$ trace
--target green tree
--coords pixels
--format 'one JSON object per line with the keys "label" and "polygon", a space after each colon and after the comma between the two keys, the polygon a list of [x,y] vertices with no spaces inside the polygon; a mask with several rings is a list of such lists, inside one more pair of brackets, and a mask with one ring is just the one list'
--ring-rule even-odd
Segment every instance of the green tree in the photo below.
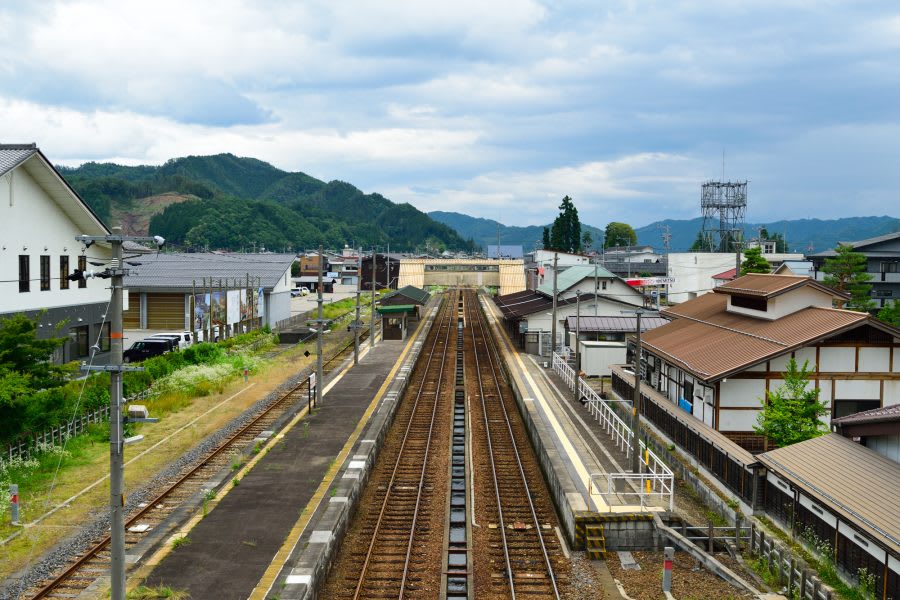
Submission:
{"label": "green tree", "polygon": [[698,231],[697,235],[689,250],[693,252],[698,252],[702,251],[707,250],[707,243],[702,234],[702,231]]}
{"label": "green tree", "polygon": [[585,231],[582,236],[582,246],[584,250],[588,250],[592,245],[594,241],[590,231]]}
{"label": "green tree", "polygon": [[766,437],[780,447],[786,446],[822,435],[829,430],[820,418],[828,412],[828,407],[819,400],[820,388],[810,387],[809,378],[811,371],[807,360],[799,370],[796,360],[791,357],[786,370],[783,374],[784,384],[775,390],[766,392],[766,401],[754,427],[756,432]]}
{"label": "green tree", "polygon": [[[830,258],[826,258],[822,271],[826,274],[823,283],[838,291],[850,294],[850,300],[846,302],[846,309],[863,312],[875,307],[871,297],[871,284],[866,283],[873,278],[866,272],[867,264],[867,259],[865,255],[854,251],[853,246],[849,244],[839,244],[835,249],[836,255]],[[844,301],[839,301],[839,307],[843,307]]]}
{"label": "green tree", "polygon": [[554,221],[550,231],[550,241],[553,249],[565,252],[579,252],[581,249],[581,225],[579,219],[577,210],[570,196],[565,196],[562,201],[559,207],[560,213]]}
{"label": "green tree", "polygon": [[610,222],[605,229],[604,248],[623,246],[632,246],[637,244],[637,236],[633,228],[629,224],[618,222]]}
{"label": "green tree", "polygon": [[758,247],[753,247],[748,249],[744,254],[744,260],[741,264],[740,275],[745,275],[749,273],[771,273],[770,265],[762,255],[762,250]]}
{"label": "green tree", "polygon": [[64,367],[52,363],[52,356],[55,350],[65,343],[66,337],[53,337],[45,339],[37,339],[37,318],[33,320],[20,313],[3,319],[0,323],[0,370],[29,376],[35,389],[54,387],[65,383],[67,371]]}
{"label": "green tree", "polygon": [[542,236],[542,244],[544,249],[551,249],[552,247],[550,236],[550,228],[544,226]]}
{"label": "green tree", "polygon": [[878,319],[895,327],[900,327],[900,301],[895,300],[885,305],[878,313],[877,316]]}

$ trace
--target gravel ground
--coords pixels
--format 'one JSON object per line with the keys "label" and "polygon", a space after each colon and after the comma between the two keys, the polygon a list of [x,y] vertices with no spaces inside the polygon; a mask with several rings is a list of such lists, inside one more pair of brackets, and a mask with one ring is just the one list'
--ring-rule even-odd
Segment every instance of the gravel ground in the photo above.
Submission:
{"label": "gravel ground", "polygon": [[[77,533],[69,537],[38,559],[25,571],[9,578],[0,585],[0,600],[14,600],[24,591],[35,587],[41,582],[49,579],[71,561],[73,556],[80,555],[109,532],[109,515],[105,506],[95,511],[95,518]],[[296,386],[309,375],[305,371],[294,375],[235,419],[226,427],[209,436],[166,469],[153,476],[128,495],[126,506],[126,515],[138,509],[138,505],[154,498],[160,490],[187,468],[198,462],[220,444],[222,440],[252,420],[253,416],[288,390]]]}
{"label": "gravel ground", "polygon": [[[736,599],[752,599],[754,596],[727,583],[712,573],[696,565],[694,559],[683,552],[676,552],[673,567],[672,594],[680,600]],[[636,552],[632,553],[641,570],[623,570],[617,553],[610,551],[607,563],[614,578],[621,582],[627,594],[635,600],[664,600],[665,597],[661,590],[663,557],[663,552]]]}

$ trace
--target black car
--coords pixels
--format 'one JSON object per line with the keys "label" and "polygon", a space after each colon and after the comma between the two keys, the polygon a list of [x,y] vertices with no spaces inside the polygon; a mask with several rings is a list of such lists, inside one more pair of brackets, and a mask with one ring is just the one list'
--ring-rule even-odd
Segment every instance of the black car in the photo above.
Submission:
{"label": "black car", "polygon": [[123,352],[123,361],[127,363],[142,361],[149,358],[163,354],[172,348],[172,341],[163,339],[145,339],[136,342],[129,348]]}

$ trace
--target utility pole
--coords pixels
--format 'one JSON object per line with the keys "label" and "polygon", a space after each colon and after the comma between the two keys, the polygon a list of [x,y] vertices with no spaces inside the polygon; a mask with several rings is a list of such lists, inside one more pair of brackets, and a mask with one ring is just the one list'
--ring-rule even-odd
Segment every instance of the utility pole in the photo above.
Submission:
{"label": "utility pole", "polygon": [[633,365],[635,381],[632,408],[631,428],[633,435],[633,441],[631,449],[631,460],[632,472],[636,474],[641,473],[640,446],[640,426],[641,390],[640,368],[641,364],[641,316],[648,311],[639,308],[634,311],[636,315],[636,347],[633,359]]}
{"label": "utility pole", "polygon": [[734,234],[733,241],[735,249],[735,280],[740,276],[741,266],[741,241],[739,241],[739,235],[737,230],[734,230]]}
{"label": "utility pole", "polygon": [[372,289],[370,310],[371,308],[370,321],[370,349],[373,349],[375,344],[375,295],[376,281],[375,283],[377,257],[374,245],[373,247],[372,254],[372,278],[371,282]]}
{"label": "utility pole", "polygon": [[579,341],[580,335],[580,297],[583,291],[579,290],[576,290],[576,327],[575,350],[574,370],[575,374],[574,383],[575,400],[580,401],[579,383],[580,363]]}
{"label": "utility pole", "polygon": [[[122,242],[127,241],[153,241],[161,248],[165,241],[161,236],[145,237],[122,236],[120,227],[113,227],[111,236],[76,236],[75,240],[89,246],[98,241],[110,243],[112,247],[112,260],[109,267],[96,277],[111,278],[111,296],[109,313],[110,335],[110,364],[99,366],[82,365],[83,371],[105,371],[110,373],[110,557],[111,600],[125,600],[125,540],[124,521],[125,501],[124,478],[124,446],[131,441],[139,441],[142,436],[132,439],[124,439],[124,421],[122,411],[122,374],[126,371],[139,371],[143,368],[123,365],[123,294],[125,269],[123,262]],[[152,422],[156,419],[134,419],[134,421]],[[78,273],[77,278],[84,278],[86,273]],[[96,276],[91,273],[86,276]]]}
{"label": "utility pole", "polygon": [[598,266],[595,256],[595,261],[594,292],[594,315],[598,317],[598,295],[600,283],[598,277]]}
{"label": "utility pole", "polygon": [[358,269],[356,299],[355,314],[355,318],[353,326],[354,330],[354,365],[358,364],[359,356],[359,332],[360,310],[360,301],[362,281],[362,250],[360,246],[358,253]]}
{"label": "utility pole", "polygon": [[322,267],[324,267],[323,251],[323,247],[320,243],[319,249],[320,261],[320,267],[318,270],[318,279],[317,302],[318,306],[317,331],[317,365],[316,388],[316,406],[321,405],[322,395],[322,387],[324,386],[323,375],[323,330],[324,326],[323,313],[323,286]]}
{"label": "utility pole", "polygon": [[558,253],[554,251],[553,274],[553,285],[552,308],[551,340],[551,357],[556,348],[557,320],[557,275]]}

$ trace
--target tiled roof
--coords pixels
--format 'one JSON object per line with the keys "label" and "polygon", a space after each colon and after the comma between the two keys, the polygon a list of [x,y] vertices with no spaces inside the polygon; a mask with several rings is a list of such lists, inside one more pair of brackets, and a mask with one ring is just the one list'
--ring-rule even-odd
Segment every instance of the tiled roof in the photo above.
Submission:
{"label": "tiled roof", "polygon": [[840,515],[842,519],[855,525],[896,552],[900,549],[900,521],[897,517],[897,500],[900,496],[900,464],[837,434],[832,433],[757,455],[759,462],[800,489],[808,496]]}
{"label": "tiled roof", "polygon": [[[596,265],[575,265],[559,271],[557,275],[557,292],[561,293],[567,290],[586,278],[594,278],[596,273],[596,278],[616,278],[616,276],[602,266]],[[552,268],[546,271],[544,284],[540,285],[536,290],[549,296],[553,295],[553,277]]]}
{"label": "tiled roof", "polygon": [[[900,231],[890,233],[862,240],[845,242],[838,242],[842,244],[852,245],[854,249],[865,252],[868,256],[869,253],[861,249],[867,246],[894,239],[900,238]],[[829,249],[824,251],[810,255],[812,257],[832,257],[836,255],[836,251],[833,249]]]}
{"label": "tiled roof", "polygon": [[650,331],[642,339],[643,345],[665,356],[670,360],[706,380],[714,380],[819,339],[870,321],[869,317],[863,313],[827,308],[809,307],[775,320],[760,319],[726,311],[727,297],[720,294],[706,294],[693,300],[665,309],[662,314],[676,318],[673,322]]}
{"label": "tiled roof", "polygon": [[[580,316],[580,332],[635,332],[637,318],[632,316]],[[641,327],[642,333],[651,330],[668,323],[667,319],[660,317],[650,317],[644,316],[641,320]],[[568,316],[567,325],[573,332],[576,328],[577,316]]]}
{"label": "tiled roof", "polygon": [[717,287],[713,290],[715,293],[770,298],[804,286],[811,287],[839,298],[849,296],[825,286],[807,276],[764,274],[752,273],[740,277]]}
{"label": "tiled roof", "polygon": [[190,291],[195,281],[198,287],[205,278],[212,278],[215,287],[220,279],[228,279],[232,286],[237,279],[238,285],[243,285],[249,273],[252,282],[255,277],[260,278],[257,284],[269,290],[278,284],[295,259],[294,254],[236,254],[200,253],[160,253],[143,255],[133,261],[141,264],[128,267],[132,271],[125,279],[126,288],[145,290],[177,290]]}
{"label": "tiled roof", "polygon": [[38,152],[38,150],[35,144],[0,144],[0,176],[5,174]]}
{"label": "tiled roof", "polygon": [[853,414],[831,420],[833,424],[842,426],[847,425],[857,425],[900,420],[900,404],[889,406],[869,410]]}
{"label": "tiled roof", "polygon": [[734,280],[737,269],[733,268],[714,275],[713,274],[712,279],[719,280]]}

